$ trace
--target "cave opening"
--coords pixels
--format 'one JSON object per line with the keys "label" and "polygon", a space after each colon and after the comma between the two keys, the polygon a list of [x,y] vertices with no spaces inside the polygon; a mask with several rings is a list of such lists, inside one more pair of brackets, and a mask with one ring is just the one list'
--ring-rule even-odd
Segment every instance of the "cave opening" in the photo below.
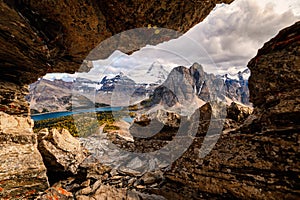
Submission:
{"label": "cave opening", "polygon": [[[212,2],[207,5],[205,1],[180,2],[184,15],[178,14],[178,7],[174,6],[179,1],[174,1],[169,5],[165,5],[170,15],[162,15],[163,19],[157,20],[156,13],[161,17],[162,8],[152,9],[151,0],[146,2],[140,12],[134,12],[123,3],[116,7],[117,2],[106,1],[102,6],[93,0],[92,5],[97,8],[91,9],[89,1],[73,1],[74,6],[68,7],[64,0],[55,6],[42,2],[22,1],[0,2],[0,8],[4,11],[0,21],[0,42],[5,48],[0,49],[2,68],[0,90],[1,169],[5,169],[1,175],[0,196],[4,198],[29,198],[37,196],[39,192],[49,188],[45,165],[37,148],[37,135],[33,133],[28,101],[35,107],[34,98],[25,97],[28,93],[27,85],[48,72],[82,72],[91,70],[90,60],[97,60],[98,56],[92,53],[82,65],[82,60],[95,45],[112,35],[132,27],[144,27],[153,34],[153,43],[146,41],[136,44],[127,42],[130,51],[123,51],[126,47],[117,48],[113,45],[100,55],[101,59],[107,57],[117,49],[132,55],[148,43],[155,44],[175,38],[183,34],[175,34],[164,37],[155,37],[163,32],[157,27],[166,25],[171,28],[185,32],[204,18],[214,6]],[[165,170],[168,183],[161,191],[166,197],[175,196],[179,198],[220,196],[233,198],[249,196],[263,199],[266,195],[285,198],[298,197],[298,192],[294,190],[299,180],[294,178],[299,176],[299,158],[297,150],[297,139],[299,130],[297,116],[299,115],[297,98],[299,81],[298,75],[292,76],[299,60],[295,54],[298,50],[299,23],[296,24],[282,31],[272,40],[265,45],[248,65],[251,70],[251,97],[257,112],[249,125],[247,134],[236,134],[226,133],[207,158],[200,159],[194,155],[199,155],[201,138],[196,141],[196,148],[189,148],[186,154]],[[206,68],[205,61],[209,60],[221,74],[211,72],[224,81],[236,75],[236,81],[228,81],[229,86],[225,84],[223,89],[241,96],[241,101],[246,101],[245,92],[234,88],[230,91],[230,84],[246,86],[245,77],[241,78],[239,73],[247,72],[246,64],[260,46],[279,30],[295,21],[295,12],[284,12],[285,6],[265,6],[264,11],[251,3],[237,4],[240,9],[232,9],[228,16],[224,15],[225,5],[220,5],[213,12],[221,11],[218,18],[208,18],[202,23],[212,25],[202,29],[202,32],[192,31],[188,34],[195,34],[210,57],[201,51],[191,50],[194,44],[190,45],[182,41],[177,41],[171,46],[172,54],[189,61],[187,65],[173,61],[171,64],[189,67],[195,63],[194,59],[187,59],[194,51],[201,59],[197,62]],[[58,110],[59,106],[66,105],[71,101],[86,102],[82,109],[92,104],[86,96],[67,95],[66,86],[60,88],[63,96],[40,97],[36,99],[53,101],[57,104],[44,109],[45,104],[36,109],[31,110],[36,114]],[[108,130],[120,130],[110,118],[120,117],[114,111],[102,113],[97,117],[105,121]],[[131,120],[136,116],[135,111],[142,106],[152,106],[151,100],[147,100],[128,108],[125,112]],[[169,118],[172,122],[167,126],[176,126],[180,121],[174,113],[162,112],[156,117],[160,119]],[[206,89],[209,82],[194,81],[198,84],[191,93],[198,93],[210,97]],[[165,92],[164,100],[181,101],[166,90],[161,90]],[[14,2],[23,3],[27,7],[20,14],[15,7]],[[239,29],[230,29],[230,22],[246,22],[245,26],[238,24]],[[103,108],[116,102],[114,98],[107,103],[99,103],[99,107]],[[136,166],[141,164],[139,158],[125,164]],[[108,77],[97,80],[98,88],[104,82],[112,77]],[[188,179],[197,182],[197,190],[189,185]],[[178,188],[184,185],[188,185],[182,194],[178,194]],[[187,74],[191,73],[194,69],[186,70],[182,66],[178,68]],[[83,128],[91,130],[97,126],[83,124]],[[121,140],[133,141],[128,135],[122,135]],[[121,55],[123,64],[130,59],[125,55]],[[106,85],[104,93],[108,94],[112,86]],[[144,90],[140,88],[132,91],[142,95]],[[175,51],[176,44],[181,48],[181,54]],[[144,178],[136,184],[144,184],[148,182]],[[54,30],[43,30],[46,24]],[[222,40],[217,33],[222,35],[229,40]],[[147,125],[147,115],[141,118]],[[158,181],[162,180],[160,175],[154,174]],[[144,9],[152,12],[145,12],[150,16],[144,17]],[[156,62],[165,64],[164,60],[155,60]],[[183,87],[178,87],[172,90],[180,91]],[[85,184],[92,186],[95,180]],[[280,180],[288,180],[289,184],[285,184]],[[41,87],[37,92],[42,91],[47,87]],[[127,16],[132,16],[132,20],[126,20]],[[281,56],[274,58],[273,52]],[[86,92],[91,85],[85,85]],[[170,135],[163,136],[170,141]],[[138,185],[137,189],[148,186]],[[240,38],[237,32],[244,33]],[[66,106],[63,108],[69,111],[70,107]],[[237,62],[229,63],[234,58]],[[143,75],[136,76],[143,80]],[[155,161],[148,165],[155,166]],[[129,35],[118,35],[125,38]],[[238,116],[232,120],[240,120]],[[104,170],[104,178],[108,171]],[[82,12],[76,12],[82,7]],[[253,38],[259,41],[253,43]],[[59,77],[56,82],[62,82]],[[115,172],[109,172],[112,177]],[[196,7],[193,3],[200,3]],[[34,18],[38,18],[36,25]],[[157,51],[160,55],[164,51]],[[267,66],[274,66],[271,70]],[[131,75],[135,68],[131,68]],[[210,112],[204,109],[205,114]],[[158,98],[161,93],[156,93]],[[231,113],[236,117],[236,112]],[[138,57],[143,58],[142,53]],[[133,83],[127,79],[127,83]],[[214,55],[224,55],[219,57]],[[164,159],[169,159],[167,155]],[[44,81],[41,77],[40,82]]]}

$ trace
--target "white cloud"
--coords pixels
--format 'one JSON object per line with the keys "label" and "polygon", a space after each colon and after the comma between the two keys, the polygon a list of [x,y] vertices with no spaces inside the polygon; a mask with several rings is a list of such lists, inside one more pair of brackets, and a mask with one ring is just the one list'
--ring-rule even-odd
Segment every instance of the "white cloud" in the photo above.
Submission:
{"label": "white cloud", "polygon": [[280,10],[280,8],[285,8],[281,5],[286,1],[272,1],[273,3],[269,1],[242,0],[238,0],[229,5],[220,5],[201,23],[189,31],[186,35],[199,42],[207,51],[209,55],[217,65],[215,66],[208,63],[201,63],[207,66],[207,71],[216,72],[221,69],[223,70],[233,66],[244,68],[249,60],[256,55],[257,51],[264,43],[277,34],[279,30],[296,22],[299,17],[296,17],[290,8]]}

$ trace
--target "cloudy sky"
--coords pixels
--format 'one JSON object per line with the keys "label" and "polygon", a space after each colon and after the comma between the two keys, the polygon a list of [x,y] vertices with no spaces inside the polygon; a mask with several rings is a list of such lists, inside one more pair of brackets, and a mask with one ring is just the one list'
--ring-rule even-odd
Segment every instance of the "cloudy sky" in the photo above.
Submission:
{"label": "cloudy sky", "polygon": [[[180,38],[154,46],[147,46],[129,56],[119,51],[114,52],[108,59],[94,62],[94,67],[88,74],[80,75],[81,76],[99,80],[105,75],[112,75],[121,72],[126,74],[130,74],[147,70],[153,62],[159,62],[169,71],[174,67],[180,65],[189,66],[195,62],[202,64],[205,70],[212,73],[219,74],[229,73],[233,74],[245,68],[249,60],[256,55],[258,49],[266,42],[276,35],[282,29],[300,20],[300,0],[235,0],[231,5],[222,4],[218,5],[204,21],[194,27]],[[45,78],[78,76],[78,74],[74,75],[60,74],[49,74]]]}

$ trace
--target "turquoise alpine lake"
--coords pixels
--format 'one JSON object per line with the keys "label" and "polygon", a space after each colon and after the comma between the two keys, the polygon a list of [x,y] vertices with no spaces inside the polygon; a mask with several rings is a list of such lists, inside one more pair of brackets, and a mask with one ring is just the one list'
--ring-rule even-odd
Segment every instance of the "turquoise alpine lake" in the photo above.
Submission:
{"label": "turquoise alpine lake", "polygon": [[[85,109],[69,111],[56,112],[40,114],[31,115],[31,118],[35,121],[44,120],[49,119],[56,118],[73,115],[74,114],[86,113],[97,112],[97,111],[100,112],[118,111],[119,111],[124,108],[122,107],[101,107],[99,108],[89,109]],[[129,119],[128,119],[124,121],[129,121]]]}

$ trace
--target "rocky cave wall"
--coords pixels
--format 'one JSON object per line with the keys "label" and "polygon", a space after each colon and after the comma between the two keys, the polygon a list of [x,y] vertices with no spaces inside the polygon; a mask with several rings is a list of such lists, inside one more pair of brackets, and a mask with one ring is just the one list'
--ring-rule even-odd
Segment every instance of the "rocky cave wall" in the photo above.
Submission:
{"label": "rocky cave wall", "polygon": [[[1,33],[0,42],[1,46],[6,47],[0,50],[1,60],[1,80],[6,80],[14,82],[32,83],[47,72],[76,72],[91,50],[95,48],[98,44],[109,37],[129,29],[154,26],[171,29],[183,33],[204,19],[215,6],[218,3],[229,3],[234,0],[189,1],[171,0],[164,1],[150,0],[146,1],[142,0],[135,1],[129,0],[123,1],[111,0],[91,1],[77,0],[50,1],[24,0],[0,0],[0,6],[1,12],[6,14],[0,15],[0,27]],[[125,52],[134,51],[148,44],[155,44],[161,42],[161,38],[153,37],[146,41],[136,40],[137,35],[130,35],[131,40],[135,44],[130,44],[120,45],[117,41],[99,52],[96,58],[104,58],[110,55],[113,50],[120,49]],[[166,35],[165,41],[176,37],[179,35]],[[96,59],[93,55],[89,60]],[[149,29],[150,34],[155,30]]]}
{"label": "rocky cave wall", "polygon": [[[0,66],[1,70],[0,81],[0,178],[0,197],[19,198],[33,197],[40,191],[48,187],[46,171],[42,158],[37,150],[36,137],[32,130],[33,123],[29,117],[29,106],[23,97],[28,93],[27,84],[32,83],[45,74],[52,72],[76,72],[82,64],[89,70],[91,62],[82,62],[86,59],[90,60],[102,58],[106,58],[113,50],[118,49],[130,53],[148,44],[156,44],[163,41],[160,39],[169,40],[177,37],[205,18],[217,3],[230,3],[234,0],[185,1],[175,0],[159,1],[153,0],[123,1],[111,0],[99,1],[93,0],[89,1],[79,0],[46,1],[26,0],[0,0],[0,7],[1,12],[0,19]],[[120,34],[117,38],[126,37],[134,37],[137,42],[132,44],[120,44],[117,39],[105,49],[87,57],[88,53],[102,41],[109,37],[128,29],[155,26],[176,30],[180,34],[172,34],[166,33],[165,37],[155,37],[154,29],[150,27],[149,32],[152,37],[146,41],[139,34],[133,35]]]}
{"label": "rocky cave wall", "polygon": [[249,80],[250,100],[256,108],[256,119],[260,124],[260,128],[264,131],[279,130],[286,131],[290,129],[300,131],[300,117],[300,68],[300,24],[298,21],[296,24],[283,30],[274,38],[268,42],[260,49],[255,57],[249,62],[248,67],[251,71],[252,75]]}

